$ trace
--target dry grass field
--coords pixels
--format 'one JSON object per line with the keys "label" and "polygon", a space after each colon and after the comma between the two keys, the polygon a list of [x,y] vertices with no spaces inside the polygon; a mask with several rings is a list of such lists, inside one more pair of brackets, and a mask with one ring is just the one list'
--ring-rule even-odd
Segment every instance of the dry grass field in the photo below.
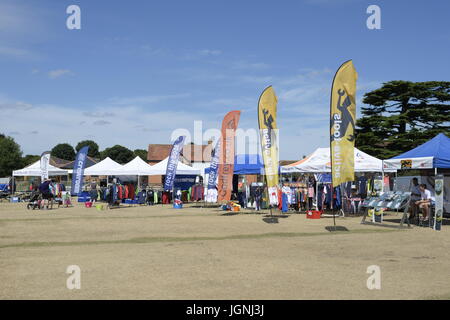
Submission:
{"label": "dry grass field", "polygon": [[[24,203],[0,203],[0,299],[450,299],[450,228],[447,224],[440,232],[416,227],[406,230],[360,224],[361,217],[338,218],[337,225],[346,227],[349,231],[329,232],[324,228],[333,224],[330,218],[315,220],[306,219],[305,214],[290,214],[274,223],[268,223],[265,214],[241,213],[227,216],[219,209],[188,206],[179,211],[168,206],[127,207],[102,211],[76,204],[71,208],[35,211],[26,210]],[[65,272],[69,265],[78,265],[81,270],[81,289],[69,290],[65,284],[69,275]],[[381,290],[369,290],[366,285],[369,265],[378,265],[381,270]],[[391,216],[393,221],[401,216]]]}

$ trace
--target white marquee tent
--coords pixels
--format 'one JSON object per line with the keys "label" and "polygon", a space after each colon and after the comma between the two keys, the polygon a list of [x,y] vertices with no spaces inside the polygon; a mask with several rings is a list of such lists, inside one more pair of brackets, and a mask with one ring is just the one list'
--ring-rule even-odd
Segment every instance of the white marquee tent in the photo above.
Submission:
{"label": "white marquee tent", "polygon": [[92,166],[85,169],[84,171],[84,175],[92,176],[92,175],[96,176],[105,175],[113,175],[117,174],[117,170],[120,170],[123,166],[108,157],[103,160]]}
{"label": "white marquee tent", "polygon": [[[22,169],[13,171],[13,176],[41,176],[40,160],[39,160],[34,163]],[[68,171],[66,170],[61,169],[51,165],[49,165],[48,168],[48,172],[49,176],[57,176],[68,175]]]}
{"label": "white marquee tent", "polygon": [[153,166],[152,166],[147,163],[138,156],[132,160],[124,165],[117,169],[113,175],[135,175],[139,176],[154,175],[155,169],[154,171]]}
{"label": "white marquee tent", "polygon": [[[303,173],[320,173],[331,172],[330,147],[326,148],[319,148],[305,158],[297,162],[284,166],[280,166],[280,173],[294,173],[298,172]],[[363,152],[355,148],[354,156],[355,166],[355,172],[382,172],[383,168],[382,160],[378,159]],[[385,171],[390,171],[395,172],[396,170],[383,170]]]}
{"label": "white marquee tent", "polygon": [[[192,167],[182,163],[183,162],[178,162],[176,174],[179,175],[199,175],[201,174],[201,170]],[[155,171],[151,174],[153,175],[165,175],[166,173],[167,166],[168,160],[168,156],[167,158],[156,164],[150,167]]]}

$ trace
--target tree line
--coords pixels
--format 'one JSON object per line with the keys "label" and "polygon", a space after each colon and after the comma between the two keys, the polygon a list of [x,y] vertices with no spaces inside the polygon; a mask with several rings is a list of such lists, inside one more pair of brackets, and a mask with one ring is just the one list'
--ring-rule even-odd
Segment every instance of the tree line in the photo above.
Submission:
{"label": "tree line", "polygon": [[[133,159],[137,156],[141,157],[145,161],[147,161],[147,151],[143,149],[136,149],[133,151],[121,145],[116,145],[100,151],[97,142],[90,140],[85,140],[80,142],[74,147],[68,143],[60,143],[54,146],[51,150],[51,155],[58,158],[69,161],[75,160],[76,154],[79,150],[85,146],[89,146],[88,155],[90,157],[97,160],[102,160],[108,157],[121,164],[125,164]],[[0,134],[0,177],[6,177],[11,175],[13,170],[20,169],[37,161],[40,159],[40,155],[32,155],[28,154],[24,156],[19,145],[14,140],[12,137]]]}

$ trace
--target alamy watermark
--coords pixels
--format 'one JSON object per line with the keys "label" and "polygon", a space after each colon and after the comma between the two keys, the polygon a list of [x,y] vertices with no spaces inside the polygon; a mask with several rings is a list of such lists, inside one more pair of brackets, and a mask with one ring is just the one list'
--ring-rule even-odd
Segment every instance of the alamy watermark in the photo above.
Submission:
{"label": "alamy watermark", "polygon": [[366,25],[369,30],[377,30],[381,29],[381,8],[377,5],[371,5],[367,8],[366,13],[371,15],[367,18]]}
{"label": "alamy watermark", "polygon": [[81,289],[81,270],[79,266],[77,265],[69,265],[66,270],[66,273],[71,275],[67,278],[66,283],[66,285],[69,290],[77,289]]}
{"label": "alamy watermark", "polygon": [[69,5],[66,10],[66,13],[69,14],[66,21],[66,25],[69,30],[80,30],[81,28],[81,10],[79,6],[77,5]]}
{"label": "alamy watermark", "polygon": [[369,290],[381,290],[381,268],[377,265],[371,265],[367,267],[366,273],[371,274],[368,278],[366,284],[366,285]]}
{"label": "alamy watermark", "polygon": [[[192,156],[196,159],[209,159],[212,149],[215,147],[222,136],[222,130],[215,128],[203,129],[203,121],[197,120],[194,124],[193,132],[185,128],[179,128],[172,131],[171,137],[171,141],[175,141],[180,136],[185,136],[185,151],[189,149],[189,145],[197,146],[202,145],[206,142],[212,144],[212,148],[203,148],[193,147],[191,151]],[[255,128],[251,128],[245,129],[239,128],[235,130],[226,129],[225,136],[235,135],[235,155],[244,154],[256,155],[261,153],[260,151],[261,137],[268,134],[267,133]],[[279,157],[279,144],[280,138],[279,129],[272,129],[270,133],[272,145],[274,146],[277,153],[277,157]],[[246,164],[257,164],[258,159],[254,157],[255,158],[243,159],[238,158],[237,162],[247,160]],[[236,159],[222,159],[222,163],[227,164],[233,163]]]}

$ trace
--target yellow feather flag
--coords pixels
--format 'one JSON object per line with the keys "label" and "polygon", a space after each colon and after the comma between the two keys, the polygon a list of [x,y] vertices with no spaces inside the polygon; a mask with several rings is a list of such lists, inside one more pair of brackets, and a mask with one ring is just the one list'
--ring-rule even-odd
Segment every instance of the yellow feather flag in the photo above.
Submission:
{"label": "yellow feather flag", "polygon": [[270,86],[264,90],[260,97],[258,104],[258,119],[260,131],[263,158],[266,178],[269,196],[270,205],[278,205],[278,196],[277,192],[278,188],[278,161],[279,157],[278,150],[278,132],[276,123],[277,109],[277,98],[273,89],[272,86]]}
{"label": "yellow feather flag", "polygon": [[354,155],[355,133],[356,105],[356,83],[358,76],[351,59],[341,65],[336,74],[333,81],[332,87],[330,109],[330,147],[332,167],[332,181],[334,186],[350,181],[354,181]]}

